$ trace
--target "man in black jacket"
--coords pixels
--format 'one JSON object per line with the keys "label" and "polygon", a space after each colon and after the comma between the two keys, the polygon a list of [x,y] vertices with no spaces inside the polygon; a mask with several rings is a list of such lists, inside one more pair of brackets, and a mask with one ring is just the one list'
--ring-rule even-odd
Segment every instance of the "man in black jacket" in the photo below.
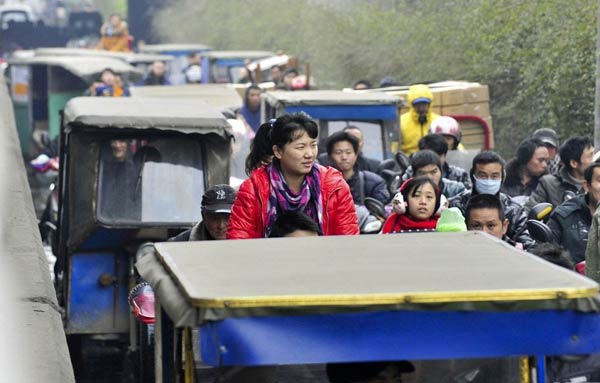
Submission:
{"label": "man in black jacket", "polygon": [[473,183],[473,188],[464,192],[449,200],[450,207],[456,207],[460,208],[464,216],[466,205],[471,197],[478,194],[486,194],[497,195],[503,205],[505,217],[509,220],[509,224],[506,235],[515,241],[523,244],[524,248],[528,248],[533,242],[526,227],[527,216],[523,210],[522,206],[512,200],[510,196],[500,192],[501,187],[505,177],[504,169],[505,163],[503,159],[496,153],[491,151],[484,151],[479,153],[473,158],[470,176]]}
{"label": "man in black jacket", "polygon": [[364,156],[363,150],[364,144],[364,135],[362,131],[359,127],[352,125],[348,125],[342,130],[357,138],[359,144],[358,151],[358,155],[356,163],[357,168],[362,171],[365,170],[369,171],[373,173],[377,173],[378,168],[380,164],[380,161],[376,159]]}
{"label": "man in black jacket", "polygon": [[590,225],[592,221],[592,217],[600,200],[600,163],[594,163],[586,169],[584,176],[585,180],[583,186],[586,193],[573,198],[558,206],[554,211],[549,219],[548,224],[552,231],[555,243],[561,245],[568,250],[574,262],[578,263],[585,260],[585,254]]}
{"label": "man in black jacket", "polygon": [[385,180],[373,172],[359,170],[356,165],[358,156],[359,144],[358,140],[351,134],[344,131],[333,133],[328,139],[327,144],[327,152],[328,158],[333,167],[342,172],[343,177],[349,185],[355,205],[364,205],[364,198],[369,197],[373,198],[384,204],[389,203],[390,197]]}

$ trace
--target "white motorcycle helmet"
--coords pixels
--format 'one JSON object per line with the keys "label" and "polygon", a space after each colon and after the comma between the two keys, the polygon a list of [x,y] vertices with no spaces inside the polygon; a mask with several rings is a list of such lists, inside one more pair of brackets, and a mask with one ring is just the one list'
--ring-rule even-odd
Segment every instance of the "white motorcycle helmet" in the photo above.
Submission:
{"label": "white motorcycle helmet", "polygon": [[441,134],[445,136],[451,136],[455,138],[455,144],[453,148],[448,148],[451,150],[455,150],[460,143],[462,136],[461,128],[457,121],[453,118],[448,116],[440,116],[431,123],[429,130],[429,134]]}

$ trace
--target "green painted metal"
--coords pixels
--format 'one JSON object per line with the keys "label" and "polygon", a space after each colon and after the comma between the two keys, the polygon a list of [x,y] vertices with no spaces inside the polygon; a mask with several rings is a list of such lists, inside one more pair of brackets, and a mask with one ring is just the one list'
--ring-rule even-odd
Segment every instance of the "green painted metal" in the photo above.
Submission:
{"label": "green painted metal", "polygon": [[28,153],[30,148],[31,142],[31,122],[29,118],[29,105],[20,103],[14,103],[14,112],[17,129],[22,153]]}
{"label": "green painted metal", "polygon": [[55,138],[59,134],[60,128],[60,110],[64,109],[64,107],[69,100],[75,97],[83,95],[81,91],[72,91],[70,92],[55,92],[49,93],[48,98],[48,118],[49,134],[51,138]]}

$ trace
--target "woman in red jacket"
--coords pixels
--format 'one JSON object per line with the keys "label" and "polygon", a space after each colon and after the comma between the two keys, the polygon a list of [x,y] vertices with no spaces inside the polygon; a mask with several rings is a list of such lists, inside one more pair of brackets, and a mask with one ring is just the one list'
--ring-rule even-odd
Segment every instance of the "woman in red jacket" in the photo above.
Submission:
{"label": "woman in red jacket", "polygon": [[[283,211],[301,211],[313,219],[319,226],[323,235],[342,235],[359,234],[358,222],[352,197],[349,189],[340,172],[334,169],[316,164],[318,126],[304,112],[282,116],[260,126],[251,147],[251,151],[246,162],[247,169],[252,171],[250,178],[242,183],[233,206],[227,234],[227,239],[264,238],[269,236],[271,226]],[[269,165],[264,163],[271,155],[273,159]]]}
{"label": "woman in red jacket", "polygon": [[420,231],[435,231],[438,219],[445,204],[445,198],[438,187],[433,180],[426,176],[411,178],[403,183],[398,194],[394,198],[393,202],[394,208],[394,213],[387,218],[381,233],[417,232]]}

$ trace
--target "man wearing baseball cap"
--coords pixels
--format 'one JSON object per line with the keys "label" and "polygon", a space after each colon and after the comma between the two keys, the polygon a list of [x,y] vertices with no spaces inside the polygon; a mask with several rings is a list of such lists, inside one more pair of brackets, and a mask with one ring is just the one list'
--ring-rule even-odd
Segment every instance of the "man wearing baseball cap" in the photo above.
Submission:
{"label": "man wearing baseball cap", "polygon": [[220,184],[212,187],[206,191],[202,198],[201,206],[202,220],[189,229],[170,239],[170,241],[192,241],[215,240],[222,240],[226,239],[226,233],[231,212],[231,208],[235,200],[236,192],[230,185]]}
{"label": "man wearing baseball cap", "polygon": [[407,101],[410,106],[409,111],[403,114],[400,119],[401,149],[407,156],[419,150],[418,143],[421,138],[429,133],[429,129],[431,122],[440,116],[432,112],[431,105],[433,101],[433,94],[427,85],[420,84],[410,86],[407,97]]}

